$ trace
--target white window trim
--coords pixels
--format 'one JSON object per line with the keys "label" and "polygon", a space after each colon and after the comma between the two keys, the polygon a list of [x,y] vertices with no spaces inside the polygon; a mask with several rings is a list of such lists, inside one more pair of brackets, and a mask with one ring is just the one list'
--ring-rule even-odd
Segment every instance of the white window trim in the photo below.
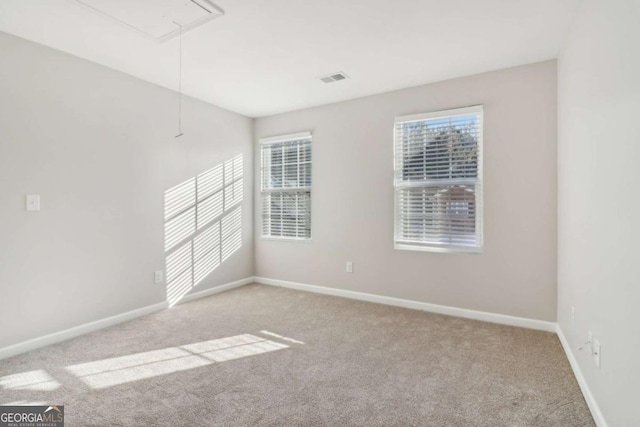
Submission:
{"label": "white window trim", "polygon": [[306,238],[292,237],[282,236],[275,236],[261,235],[260,238],[261,240],[272,241],[290,242],[307,243],[311,243],[312,239],[312,237]]}
{"label": "white window trim", "polygon": [[309,131],[305,132],[302,132],[276,136],[260,138],[259,141],[260,144],[269,144],[283,142],[300,139],[311,138],[313,134]]}
{"label": "white window trim", "polygon": [[[311,212],[313,208],[313,193],[312,189],[313,185],[313,165],[311,169],[312,176],[311,179],[312,187],[301,187],[291,190],[294,191],[308,191],[310,196],[311,203],[310,205],[311,225],[309,237],[272,236],[272,235],[263,235],[263,224],[261,223],[260,239],[267,241],[293,242],[304,243],[310,243],[313,239],[313,213]],[[306,131],[302,132],[260,138],[259,142],[260,146],[300,139],[312,138],[312,131]],[[260,160],[259,183],[261,204],[260,202],[261,216],[263,212],[262,195],[273,190],[264,190],[262,187],[262,157]],[[313,140],[310,147],[311,155],[311,166],[313,163]]]}
{"label": "white window trim", "polygon": [[[393,138],[394,142],[393,149],[393,161],[394,181],[393,185],[394,197],[394,227],[393,237],[395,250],[402,250],[428,252],[436,253],[479,254],[484,253],[484,231],[483,227],[484,199],[484,180],[483,176],[484,150],[484,113],[483,104],[459,108],[423,113],[400,116],[394,117],[394,123]],[[438,118],[445,118],[459,116],[468,114],[478,114],[481,130],[478,140],[478,158],[477,169],[480,191],[476,196],[479,208],[476,208],[476,221],[475,225],[478,237],[478,246],[473,246],[441,245],[435,244],[411,242],[403,243],[396,240],[398,220],[396,174],[396,159],[397,147],[395,125],[401,123],[427,120]]]}

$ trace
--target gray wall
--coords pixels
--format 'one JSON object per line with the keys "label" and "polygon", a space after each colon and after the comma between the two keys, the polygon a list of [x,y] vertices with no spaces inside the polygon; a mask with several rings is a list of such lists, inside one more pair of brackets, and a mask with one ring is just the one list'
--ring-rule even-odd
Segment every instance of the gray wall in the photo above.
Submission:
{"label": "gray wall", "polygon": [[[631,0],[614,0],[608,1],[584,0],[559,61],[558,99],[559,103],[558,198],[559,324],[573,349],[585,343],[589,329],[601,343],[601,367],[597,369],[587,350],[573,351],[581,370],[609,426],[640,426],[640,412],[638,386],[640,382],[640,276],[637,269],[639,263],[640,219],[640,128],[638,117],[640,110],[640,2]],[[575,306],[575,327],[571,319],[571,306]]]}
{"label": "gray wall", "polygon": [[[255,250],[257,276],[371,293],[451,306],[550,321],[556,320],[556,62],[549,61],[382,94],[355,100],[258,119],[255,124],[255,144],[262,137],[308,130],[313,131],[313,160],[312,241],[304,243],[260,239],[259,176],[255,180],[256,233]],[[467,106],[484,103],[485,125],[484,143],[485,165],[484,227],[485,249],[483,254],[444,254],[393,250],[393,198],[392,131],[394,116]],[[345,273],[345,261],[354,261],[354,274]],[[259,163],[259,150],[255,150],[255,160]]]}
{"label": "gray wall", "polygon": [[[198,291],[253,275],[252,199],[252,120],[207,104],[187,98],[184,105],[184,137],[176,140],[177,94],[126,75],[52,49],[0,33],[0,227],[0,347],[138,308],[165,301],[165,286],[153,283],[153,272],[164,268],[163,233],[163,193],[167,189],[238,154],[243,154],[246,178],[243,208],[243,246],[194,291]],[[25,194],[41,194],[42,212],[25,212]]]}

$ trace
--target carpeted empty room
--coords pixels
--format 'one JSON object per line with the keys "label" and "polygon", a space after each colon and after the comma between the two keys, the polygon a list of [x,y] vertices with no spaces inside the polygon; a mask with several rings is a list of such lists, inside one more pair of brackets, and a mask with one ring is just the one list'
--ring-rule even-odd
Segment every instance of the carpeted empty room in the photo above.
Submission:
{"label": "carpeted empty room", "polygon": [[595,425],[555,334],[401,308],[260,285],[250,285],[193,302],[6,360],[0,369],[0,401],[58,402],[69,408],[92,408],[88,411],[68,410],[66,419],[70,425],[100,426],[105,425],[251,425],[476,426],[515,425],[540,426]]}
{"label": "carpeted empty room", "polygon": [[637,278],[640,135],[640,0],[394,0],[0,0],[0,427],[129,426],[250,426],[639,427],[640,289]]}

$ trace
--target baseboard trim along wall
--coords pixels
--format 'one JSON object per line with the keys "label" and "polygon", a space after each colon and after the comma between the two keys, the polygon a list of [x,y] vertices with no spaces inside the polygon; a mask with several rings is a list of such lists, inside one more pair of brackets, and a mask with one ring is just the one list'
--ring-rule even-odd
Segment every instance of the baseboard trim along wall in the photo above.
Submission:
{"label": "baseboard trim along wall", "polygon": [[116,315],[67,329],[62,331],[56,332],[32,339],[0,349],[0,360],[43,347],[64,341],[88,333],[140,317],[162,310],[168,307],[167,303],[163,302]]}
{"label": "baseboard trim along wall", "polygon": [[346,290],[260,277],[254,277],[254,282],[256,283],[342,297],[358,300],[395,306],[454,316],[483,321],[556,333],[560,341],[572,369],[576,377],[582,393],[587,403],[595,422],[598,427],[608,427],[606,422],[587,384],[571,349],[562,331],[557,323],[479,311],[439,305]]}
{"label": "baseboard trim along wall", "polygon": [[254,277],[254,281],[257,283],[294,289],[316,293],[337,296],[352,299],[401,307],[441,314],[507,325],[551,332],[556,332],[556,323],[545,321],[492,313],[453,307],[421,302],[347,290],[299,283],[275,279],[260,277]]}
{"label": "baseboard trim along wall", "polygon": [[[137,309],[81,325],[5,347],[0,349],[0,360],[77,337],[84,334],[98,330],[163,310],[168,308],[168,302],[160,303]],[[180,304],[208,296],[245,285],[253,282],[253,276],[243,279],[218,286],[213,288],[187,295],[180,302]]]}
{"label": "baseboard trim along wall", "polygon": [[556,324],[556,333],[559,339],[573,371],[583,395],[593,417],[595,422],[598,427],[609,427],[583,375],[573,352],[559,324]]}
{"label": "baseboard trim along wall", "polygon": [[[249,277],[212,288],[186,295],[178,304],[182,304],[246,285],[252,283],[256,283],[293,289],[400,307],[483,321],[556,333],[572,368],[586,402],[598,427],[608,427],[606,422],[586,382],[571,348],[562,330],[556,322],[551,322],[492,313],[459,308],[353,291],[261,277]],[[168,302],[162,302],[57,332],[5,347],[0,349],[0,360],[63,341],[156,312],[168,308]]]}
{"label": "baseboard trim along wall", "polygon": [[212,295],[229,290],[246,285],[254,282],[254,277],[248,277],[243,279],[225,284],[209,289],[202,291],[188,294],[181,299],[177,304],[181,304]]}

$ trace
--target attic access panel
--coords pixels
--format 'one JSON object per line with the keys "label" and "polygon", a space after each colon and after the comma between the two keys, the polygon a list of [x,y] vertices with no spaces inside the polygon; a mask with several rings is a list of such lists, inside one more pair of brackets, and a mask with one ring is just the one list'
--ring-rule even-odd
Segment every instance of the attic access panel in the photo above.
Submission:
{"label": "attic access panel", "polygon": [[78,2],[138,32],[159,42],[163,42],[180,35],[180,25],[183,33],[209,22],[214,19],[224,15],[224,11],[208,0],[75,0]]}

